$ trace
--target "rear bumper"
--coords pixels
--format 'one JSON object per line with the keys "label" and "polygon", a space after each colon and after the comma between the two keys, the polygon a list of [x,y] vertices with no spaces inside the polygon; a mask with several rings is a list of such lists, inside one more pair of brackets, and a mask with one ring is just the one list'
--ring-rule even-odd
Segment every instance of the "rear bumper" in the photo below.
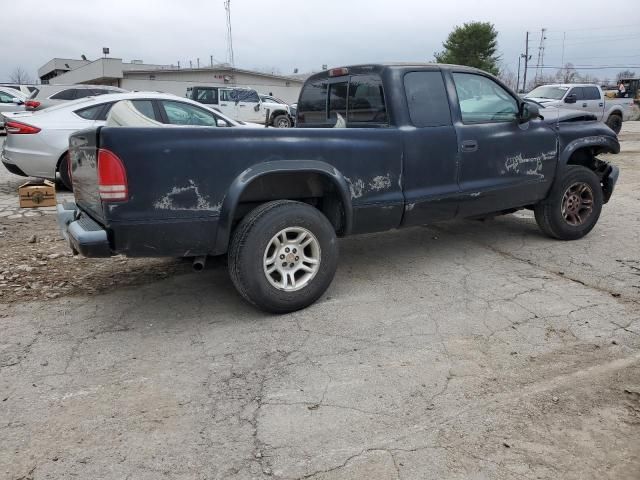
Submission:
{"label": "rear bumper", "polygon": [[57,204],[57,220],[62,236],[68,241],[71,248],[75,253],[79,253],[87,257],[109,257],[113,255],[108,238],[107,231],[96,222],[78,209],[75,203]]}
{"label": "rear bumper", "polygon": [[28,175],[24,172],[16,165],[7,161],[6,161],[4,157],[2,157],[2,163],[7,170],[11,173],[17,175],[27,177]]}

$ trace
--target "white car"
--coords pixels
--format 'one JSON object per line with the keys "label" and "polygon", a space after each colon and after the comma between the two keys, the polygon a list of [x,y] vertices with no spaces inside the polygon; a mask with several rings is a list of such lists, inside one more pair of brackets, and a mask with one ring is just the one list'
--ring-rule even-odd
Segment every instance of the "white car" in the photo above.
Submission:
{"label": "white car", "polygon": [[68,173],[68,152],[69,136],[76,131],[92,127],[105,125],[109,113],[113,105],[123,100],[128,100],[144,116],[168,126],[185,125],[209,127],[260,127],[260,125],[237,122],[212,109],[190,100],[173,95],[154,92],[137,92],[131,93],[111,94],[85,98],[34,112],[17,112],[4,114],[6,122],[7,136],[1,155],[2,164],[11,172],[18,175],[54,179],[58,173],[63,184],[70,189],[71,183]]}
{"label": "white car", "polygon": [[26,99],[26,95],[19,91],[9,87],[0,86],[0,134],[4,134],[4,119],[1,115],[6,112],[23,111],[25,110],[24,103]]}

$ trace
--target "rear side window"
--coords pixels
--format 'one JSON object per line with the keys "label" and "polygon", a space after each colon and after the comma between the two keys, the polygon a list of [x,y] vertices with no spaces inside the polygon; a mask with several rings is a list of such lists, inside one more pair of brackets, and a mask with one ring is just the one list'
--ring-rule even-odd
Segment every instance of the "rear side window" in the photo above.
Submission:
{"label": "rear side window", "polygon": [[568,95],[575,95],[577,101],[578,100],[582,100],[584,99],[583,88],[581,87],[576,87],[572,88]]}
{"label": "rear side window", "polygon": [[348,107],[348,122],[383,123],[387,123],[387,115],[381,79],[376,76],[353,76],[349,84]]}
{"label": "rear side window", "polygon": [[31,92],[31,93],[28,98],[31,99],[33,99],[37,97],[40,91],[38,88],[34,88]]}
{"label": "rear side window", "polygon": [[94,106],[78,110],[73,113],[87,120],[94,120],[99,112],[103,109],[103,105]]}
{"label": "rear side window", "polygon": [[154,111],[153,102],[150,100],[132,100],[133,106],[143,115],[151,119],[156,120],[160,120],[156,116]]}
{"label": "rear side window", "polygon": [[59,92],[51,96],[50,98],[56,100],[72,100],[78,98],[83,98],[81,97],[76,97],[77,91],[77,89],[76,89],[70,88],[72,89],[66,89]]}
{"label": "rear side window", "polygon": [[327,81],[316,81],[305,86],[300,97],[298,107],[298,124],[314,124],[326,122],[327,95],[328,87]]}
{"label": "rear side window", "polygon": [[404,78],[405,89],[409,111],[412,123],[418,127],[433,127],[438,126],[451,125],[451,116],[448,99],[446,92],[442,75],[440,71],[425,71],[421,72],[411,72],[406,74]]}
{"label": "rear side window", "polygon": [[166,115],[169,124],[182,125],[208,126],[213,127],[217,126],[216,117],[210,112],[192,105],[181,102],[165,100],[161,102],[164,108]]}
{"label": "rear side window", "polygon": [[231,92],[231,97],[233,101],[240,102],[244,102],[259,103],[259,99],[258,95],[256,91],[250,90],[239,89]]}
{"label": "rear side window", "polygon": [[600,100],[601,98],[600,93],[597,87],[583,87],[583,91],[584,99],[587,100]]}
{"label": "rear side window", "polygon": [[205,104],[214,104],[214,105],[218,103],[218,94],[217,89],[204,89],[196,89],[196,94],[194,99],[200,103]]}

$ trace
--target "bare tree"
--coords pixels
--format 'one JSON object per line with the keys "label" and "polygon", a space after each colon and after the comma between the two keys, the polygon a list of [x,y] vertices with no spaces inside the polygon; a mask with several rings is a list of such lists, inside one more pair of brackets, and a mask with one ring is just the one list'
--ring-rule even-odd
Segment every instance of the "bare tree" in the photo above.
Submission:
{"label": "bare tree", "polygon": [[625,70],[620,72],[616,75],[616,81],[620,81],[622,79],[628,79],[635,78],[635,71]]}
{"label": "bare tree", "polygon": [[498,76],[499,79],[510,88],[515,91],[518,87],[517,82],[517,76],[514,72],[509,69],[501,69]]}
{"label": "bare tree", "polygon": [[557,81],[564,83],[572,83],[578,80],[578,74],[572,63],[566,63],[562,69],[558,70],[556,77]]}
{"label": "bare tree", "polygon": [[9,77],[11,82],[17,84],[30,84],[34,83],[32,78],[23,68],[18,66],[14,70]]}

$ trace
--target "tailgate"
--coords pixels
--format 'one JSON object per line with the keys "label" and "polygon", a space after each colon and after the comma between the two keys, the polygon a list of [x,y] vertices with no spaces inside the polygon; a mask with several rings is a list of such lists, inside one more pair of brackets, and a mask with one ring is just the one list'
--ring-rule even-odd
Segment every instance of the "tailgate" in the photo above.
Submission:
{"label": "tailgate", "polygon": [[75,199],[78,206],[96,220],[104,224],[105,220],[104,212],[99,193],[97,162],[98,144],[100,129],[100,128],[84,130],[74,133],[70,138],[69,159]]}

